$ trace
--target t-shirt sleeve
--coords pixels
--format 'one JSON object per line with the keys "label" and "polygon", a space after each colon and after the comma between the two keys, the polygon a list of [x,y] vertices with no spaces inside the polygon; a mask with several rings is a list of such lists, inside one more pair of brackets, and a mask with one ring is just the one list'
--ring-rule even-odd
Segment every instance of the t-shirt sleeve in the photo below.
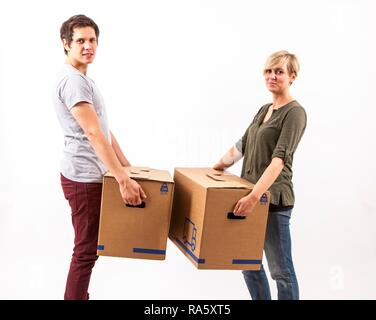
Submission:
{"label": "t-shirt sleeve", "polygon": [[69,111],[78,103],[81,102],[85,102],[93,104],[93,92],[92,88],[89,83],[85,78],[80,75],[70,75],[62,85],[60,89],[60,97],[61,101],[65,104]]}
{"label": "t-shirt sleeve", "polygon": [[293,107],[287,114],[283,122],[281,133],[276,146],[273,153],[272,158],[278,157],[284,161],[284,163],[290,163],[292,160],[292,156],[296,149],[298,145],[305,130],[306,126],[307,119],[305,111],[302,107]]}

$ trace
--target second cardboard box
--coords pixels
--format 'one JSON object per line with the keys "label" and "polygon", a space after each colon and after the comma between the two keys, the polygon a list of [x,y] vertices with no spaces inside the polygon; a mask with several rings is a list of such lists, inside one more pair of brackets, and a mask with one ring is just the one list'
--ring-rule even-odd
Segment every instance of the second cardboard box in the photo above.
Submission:
{"label": "second cardboard box", "polygon": [[253,189],[253,184],[230,173],[217,171],[209,168],[176,168],[174,173],[175,189],[169,237],[193,264],[199,269],[225,269],[260,270],[262,260],[266,226],[267,222],[270,193],[266,192],[261,198],[254,210],[244,219],[238,219],[232,212],[237,201],[249,193]]}

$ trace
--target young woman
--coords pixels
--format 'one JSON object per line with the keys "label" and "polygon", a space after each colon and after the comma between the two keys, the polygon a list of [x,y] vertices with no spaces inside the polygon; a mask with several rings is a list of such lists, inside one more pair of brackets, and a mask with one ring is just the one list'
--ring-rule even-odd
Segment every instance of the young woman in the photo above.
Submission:
{"label": "young woman", "polygon": [[[263,105],[256,115],[243,136],[221,159],[213,168],[221,171],[229,167],[244,156],[241,177],[255,184],[253,190],[246,196],[239,200],[234,209],[235,214],[244,216],[250,214],[264,192],[269,190],[271,194],[269,213],[266,232],[264,249],[271,276],[277,282],[278,294],[278,299],[299,299],[299,291],[298,284],[294,269],[291,252],[291,242],[289,226],[294,203],[294,196],[292,180],[293,173],[292,171],[293,157],[299,142],[306,128],[306,113],[302,106],[290,95],[290,88],[299,73],[299,64],[295,55],[285,51],[274,52],[267,60],[264,69],[264,76],[267,89],[271,92],[273,102]],[[263,266],[260,271],[243,271],[246,284],[253,299],[271,299],[269,284]]]}

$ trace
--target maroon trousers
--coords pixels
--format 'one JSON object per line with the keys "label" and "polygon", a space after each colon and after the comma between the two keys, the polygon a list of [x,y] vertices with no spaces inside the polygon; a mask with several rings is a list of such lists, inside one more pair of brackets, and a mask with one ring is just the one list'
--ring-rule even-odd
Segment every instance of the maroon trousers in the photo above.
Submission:
{"label": "maroon trousers", "polygon": [[64,300],[85,300],[89,299],[88,289],[92,270],[97,259],[97,247],[99,223],[101,199],[102,187],[102,183],[84,183],[72,181],[61,175],[61,183],[65,197],[68,201],[71,209],[72,222],[75,234],[73,254],[67,279]]}

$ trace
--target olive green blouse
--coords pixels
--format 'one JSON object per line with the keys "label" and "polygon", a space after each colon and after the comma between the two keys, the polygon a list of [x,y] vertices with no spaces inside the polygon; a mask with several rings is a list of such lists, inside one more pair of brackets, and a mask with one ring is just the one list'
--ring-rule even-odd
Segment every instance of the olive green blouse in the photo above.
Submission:
{"label": "olive green blouse", "polygon": [[236,144],[237,149],[244,155],[241,177],[255,184],[269,165],[274,157],[281,158],[284,162],[284,168],[269,190],[271,193],[271,198],[270,203],[279,206],[290,206],[294,204],[294,196],[292,178],[293,174],[292,170],[293,158],[294,153],[305,130],[307,118],[304,108],[295,100],[294,100],[274,111],[269,119],[264,124],[263,121],[271,103],[262,106],[243,136]]}

